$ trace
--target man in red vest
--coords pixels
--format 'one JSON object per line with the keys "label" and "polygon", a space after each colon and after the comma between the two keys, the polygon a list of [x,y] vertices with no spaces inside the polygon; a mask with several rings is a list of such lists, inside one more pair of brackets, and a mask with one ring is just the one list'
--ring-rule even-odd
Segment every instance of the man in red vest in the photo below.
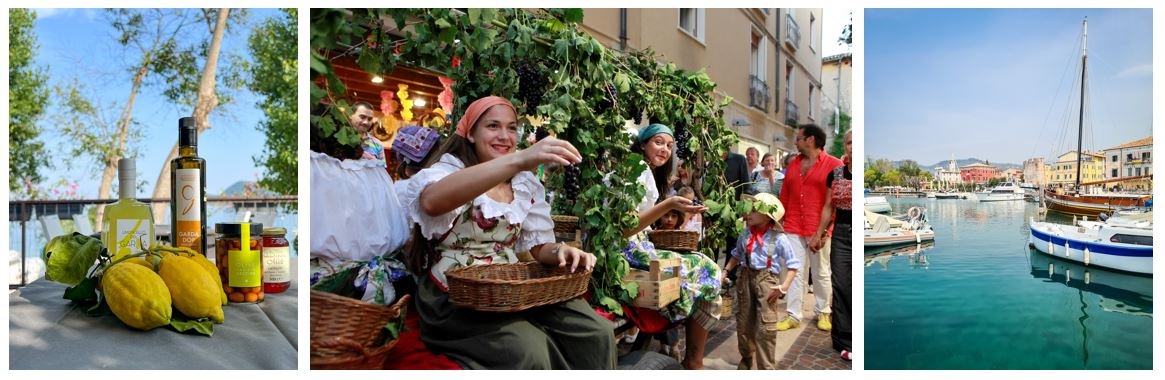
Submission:
{"label": "man in red vest", "polygon": [[782,331],[798,327],[802,319],[802,308],[807,275],[813,275],[813,293],[816,297],[817,328],[828,331],[832,328],[830,320],[830,298],[832,290],[828,242],[817,253],[811,250],[808,243],[816,233],[827,189],[826,180],[828,174],[843,163],[823,150],[826,140],[825,132],[816,125],[806,124],[799,127],[795,142],[800,154],[796,155],[788,165],[779,198],[786,208],[783,226],[803,267],[797,274],[787,298],[787,317],[778,323],[778,330]]}

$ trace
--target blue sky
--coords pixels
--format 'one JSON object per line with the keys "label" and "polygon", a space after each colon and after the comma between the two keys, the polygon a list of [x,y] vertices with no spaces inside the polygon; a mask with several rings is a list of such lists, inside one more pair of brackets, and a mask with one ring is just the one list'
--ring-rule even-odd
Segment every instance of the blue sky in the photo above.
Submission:
{"label": "blue sky", "polygon": [[[88,9],[52,10],[39,9],[35,27],[40,47],[36,57],[37,63],[48,68],[51,86],[78,78],[111,115],[116,116],[127,98],[131,87],[131,74],[128,68],[136,57],[131,54],[123,57],[121,46],[115,43],[115,34],[102,10]],[[215,196],[235,182],[243,180],[256,180],[264,169],[255,166],[253,157],[264,148],[265,138],[257,128],[264,115],[256,104],[260,99],[244,89],[237,93],[235,103],[227,106],[227,113],[217,112],[211,118],[212,128],[201,134],[199,141],[199,155],[207,161],[207,193]],[[191,115],[192,109],[165,102],[159,88],[144,86],[137,99],[133,115],[142,126],[145,137],[136,143],[139,154],[137,158],[138,182],[146,184],[138,190],[138,197],[150,197],[167,153],[177,139],[177,122],[180,117]],[[48,170],[45,183],[50,185],[63,177],[78,184],[80,197],[88,199],[96,198],[102,169],[89,157],[74,159],[71,169],[66,164],[69,141],[54,134],[57,130],[49,116],[42,119],[42,138],[54,156],[54,167]],[[222,52],[235,52],[248,58],[246,39],[252,26],[267,18],[280,15],[277,10],[249,9],[248,27],[235,29],[223,38]],[[46,110],[46,116],[60,111],[55,105]],[[225,63],[220,57],[220,71]],[[199,31],[207,30],[201,23]]]}
{"label": "blue sky", "polygon": [[996,162],[1020,163],[1030,157],[1050,158],[1076,147],[1076,115],[1079,100],[1078,75],[1081,22],[1088,17],[1088,57],[1089,92],[1084,150],[1099,150],[1152,135],[1152,10],[1133,9],[1105,10],[1091,9],[867,9],[865,15],[865,141],[867,158],[913,159],[927,165],[951,158],[975,157]]}

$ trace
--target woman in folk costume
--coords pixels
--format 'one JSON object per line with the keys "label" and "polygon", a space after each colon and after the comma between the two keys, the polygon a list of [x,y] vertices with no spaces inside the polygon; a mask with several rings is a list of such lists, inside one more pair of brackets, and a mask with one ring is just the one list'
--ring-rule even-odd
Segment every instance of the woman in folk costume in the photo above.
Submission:
{"label": "woman in folk costume", "polygon": [[663,197],[660,189],[665,189],[673,169],[674,138],[671,128],[661,124],[651,124],[640,131],[631,151],[643,154],[648,168],[638,177],[637,182],[646,188],[645,196],[637,207],[640,224],[628,233],[630,241],[623,253],[633,268],[648,269],[651,259],[681,258],[681,295],[679,299],[660,311],[663,317],[674,322],[685,321],[686,349],[682,364],[689,369],[701,369],[708,332],[719,320],[721,279],[720,268],[713,260],[697,252],[674,252],[656,248],[647,238],[649,226],[671,210],[678,210],[687,214],[703,213],[708,207],[694,204],[691,200],[681,196]]}
{"label": "woman in folk costume", "polygon": [[433,157],[427,167],[411,178],[407,188],[401,194],[401,205],[416,223],[409,263],[418,283],[417,307],[421,321],[421,339],[430,350],[446,354],[466,368],[515,369],[614,369],[616,350],[610,322],[600,318],[585,301],[578,299],[514,313],[488,313],[457,307],[448,302],[445,272],[463,266],[518,262],[518,252],[528,251],[540,263],[578,270],[590,269],[596,258],[589,253],[554,241],[553,226],[543,184],[529,171],[541,164],[571,165],[582,161],[579,152],[566,141],[547,138],[522,151],[516,151],[518,123],[515,107],[505,98],[490,96],[473,102],[457,125],[456,131]]}

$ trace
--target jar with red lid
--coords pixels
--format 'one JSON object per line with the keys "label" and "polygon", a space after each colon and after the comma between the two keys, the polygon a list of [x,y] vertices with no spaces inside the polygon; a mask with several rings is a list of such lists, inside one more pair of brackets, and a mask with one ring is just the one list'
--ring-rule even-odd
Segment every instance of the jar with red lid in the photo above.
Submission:
{"label": "jar with red lid", "polygon": [[263,289],[265,293],[280,293],[286,291],[291,285],[290,251],[289,244],[285,237],[286,229],[282,227],[269,227],[262,230]]}
{"label": "jar with red lid", "polygon": [[262,281],[263,268],[261,255],[262,249],[262,240],[259,232],[263,230],[263,225],[259,223],[217,223],[215,230],[219,235],[215,243],[215,259],[225,291],[229,301],[237,303],[258,303],[264,300]]}

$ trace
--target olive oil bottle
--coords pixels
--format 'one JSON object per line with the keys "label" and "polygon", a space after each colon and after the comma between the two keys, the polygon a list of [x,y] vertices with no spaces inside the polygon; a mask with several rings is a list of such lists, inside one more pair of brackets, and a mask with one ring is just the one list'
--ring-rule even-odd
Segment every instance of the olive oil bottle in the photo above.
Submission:
{"label": "olive oil bottle", "polygon": [[103,242],[114,259],[142,251],[142,245],[148,245],[152,243],[154,235],[154,229],[150,207],[146,204],[136,200],[136,166],[133,158],[123,158],[118,161],[119,185],[119,200],[115,203],[106,206],[102,222],[104,234]]}
{"label": "olive oil bottle", "polygon": [[206,208],[205,180],[206,164],[204,159],[197,156],[197,126],[194,117],[184,117],[179,120],[179,156],[171,161],[171,218],[172,238],[176,247],[188,247],[206,256],[206,243],[204,235],[206,223]]}

